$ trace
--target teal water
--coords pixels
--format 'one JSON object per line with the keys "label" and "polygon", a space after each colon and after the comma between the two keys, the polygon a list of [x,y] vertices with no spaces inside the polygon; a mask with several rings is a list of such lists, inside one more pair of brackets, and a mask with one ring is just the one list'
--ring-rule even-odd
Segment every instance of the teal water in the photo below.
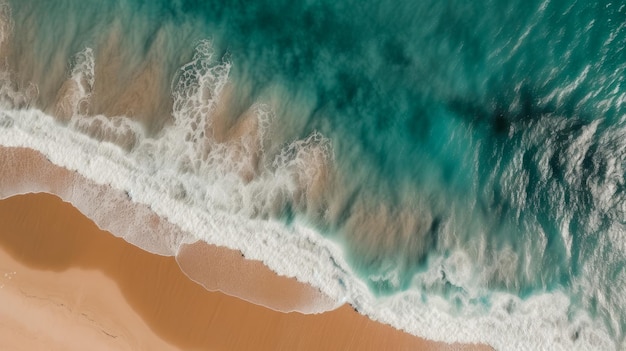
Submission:
{"label": "teal water", "polygon": [[[220,43],[231,53],[241,79],[260,90],[273,84],[286,88],[285,100],[301,97],[300,109],[284,117],[304,119],[303,133],[316,128],[333,141],[340,173],[351,174],[342,185],[349,189],[338,214],[324,218],[330,228],[343,234],[352,250],[351,260],[372,289],[383,295],[414,288],[413,274],[426,268],[430,255],[446,255],[460,247],[474,251],[479,271],[489,289],[503,289],[523,296],[559,288],[581,294],[579,303],[611,321],[613,332],[621,338],[626,320],[620,311],[626,281],[623,236],[626,222],[624,184],[624,111],[625,9],[621,3],[561,1],[527,2],[482,1],[469,4],[459,1],[383,2],[311,2],[298,4],[278,1],[232,4],[184,1],[180,11],[216,24]],[[357,211],[381,211],[380,207],[369,202],[383,203],[394,222],[407,207],[411,215],[424,220],[398,235],[404,229],[387,222],[381,232],[349,223]],[[578,287],[590,272],[600,275],[600,287]],[[516,257],[509,268],[498,253],[509,249]],[[399,278],[383,280],[373,278],[398,269]],[[451,294],[454,288],[443,279],[438,293]],[[390,250],[377,252],[390,236],[394,241]],[[372,243],[350,245],[352,236]],[[617,231],[617,238],[609,238],[609,231]],[[491,266],[505,266],[486,273]],[[608,299],[603,307],[596,301]]]}
{"label": "teal water", "polygon": [[[504,292],[526,299],[543,293],[562,292],[571,298],[570,315],[585,312],[602,323],[618,345],[626,333],[626,98],[626,2],[558,0],[534,1],[300,1],[261,0],[253,1],[59,1],[11,0],[16,33],[26,33],[16,57],[33,47],[34,71],[22,81],[40,81],[40,104],[47,105],[65,75],[68,59],[85,47],[96,47],[96,56],[112,27],[119,31],[121,76],[142,67],[148,58],[157,58],[165,97],[182,64],[189,60],[199,40],[210,37],[219,60],[232,62],[231,80],[235,88],[232,109],[243,111],[254,102],[271,102],[277,117],[268,153],[278,153],[281,146],[294,139],[303,139],[317,131],[329,139],[333,149],[333,172],[315,205],[297,198],[285,199],[271,215],[289,224],[295,220],[305,222],[344,247],[351,267],[379,298],[417,291],[424,300],[440,296],[454,306],[448,313],[459,315],[489,313],[495,293]],[[155,136],[167,117],[141,119]]]}

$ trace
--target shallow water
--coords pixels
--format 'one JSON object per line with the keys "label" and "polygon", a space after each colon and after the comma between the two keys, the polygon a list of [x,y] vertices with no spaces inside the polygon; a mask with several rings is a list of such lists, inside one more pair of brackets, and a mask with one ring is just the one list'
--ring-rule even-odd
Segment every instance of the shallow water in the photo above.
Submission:
{"label": "shallow water", "polygon": [[449,1],[393,2],[333,1],[226,3],[218,1],[60,1],[10,0],[4,20],[2,55],[6,62],[0,98],[4,109],[0,144],[36,148],[56,163],[128,193],[132,200],[148,205],[187,233],[171,243],[192,242],[196,239],[237,248],[281,273],[309,282],[337,300],[349,302],[364,313],[418,335],[437,339],[487,342],[499,348],[540,348],[556,344],[565,349],[624,348],[626,255],[626,130],[624,81],[626,4],[597,1]]}

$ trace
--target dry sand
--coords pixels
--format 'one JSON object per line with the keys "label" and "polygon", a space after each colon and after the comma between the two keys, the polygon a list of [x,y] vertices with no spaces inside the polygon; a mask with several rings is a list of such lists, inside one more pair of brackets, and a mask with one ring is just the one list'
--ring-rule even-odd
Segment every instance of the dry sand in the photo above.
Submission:
{"label": "dry sand", "polygon": [[4,251],[0,251],[0,349],[5,350],[149,350],[177,350],[174,346],[168,344],[158,337],[126,301],[115,281],[100,272],[74,268],[61,272],[47,271],[31,268],[14,259]]}
{"label": "dry sand", "polygon": [[0,244],[4,251],[0,256],[0,349],[80,349],[88,345],[90,349],[125,349],[166,350],[170,348],[192,350],[372,350],[466,349],[458,345],[447,345],[423,340],[373,321],[355,312],[348,306],[319,315],[305,315],[298,313],[281,313],[220,293],[207,291],[183,275],[174,258],[150,254],[100,229],[69,204],[49,194],[27,194],[0,201]]}

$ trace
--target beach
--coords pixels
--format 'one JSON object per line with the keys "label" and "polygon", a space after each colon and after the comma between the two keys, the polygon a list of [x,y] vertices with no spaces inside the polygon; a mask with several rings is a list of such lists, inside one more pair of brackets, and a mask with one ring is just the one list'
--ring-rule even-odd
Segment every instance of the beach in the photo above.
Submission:
{"label": "beach", "polygon": [[451,349],[484,344],[498,350],[626,350],[626,78],[626,5],[565,0],[397,1],[313,1],[126,0],[92,1],[0,0],[0,230],[3,255],[2,323],[8,348],[79,348],[97,343],[103,349]]}
{"label": "beach", "polygon": [[[174,258],[148,253],[100,229],[69,204],[50,194],[40,193],[16,196],[0,201],[1,245],[0,265],[2,301],[11,301],[0,305],[2,311],[0,347],[7,349],[34,350],[38,349],[79,350],[88,345],[94,349],[147,350],[350,350],[455,350],[478,349],[423,340],[368,319],[347,306],[322,314],[281,313],[217,292],[209,292],[189,279],[179,268]],[[278,293],[283,288],[277,285],[273,287]]]}

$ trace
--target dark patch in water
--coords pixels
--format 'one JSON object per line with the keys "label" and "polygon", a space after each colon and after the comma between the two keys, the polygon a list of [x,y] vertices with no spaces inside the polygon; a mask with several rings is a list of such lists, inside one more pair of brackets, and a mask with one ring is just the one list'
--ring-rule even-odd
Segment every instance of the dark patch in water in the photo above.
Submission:
{"label": "dark patch in water", "polygon": [[494,113],[494,114],[492,118],[492,125],[493,131],[497,134],[508,134],[511,125],[509,120],[506,115],[503,110],[499,110]]}

